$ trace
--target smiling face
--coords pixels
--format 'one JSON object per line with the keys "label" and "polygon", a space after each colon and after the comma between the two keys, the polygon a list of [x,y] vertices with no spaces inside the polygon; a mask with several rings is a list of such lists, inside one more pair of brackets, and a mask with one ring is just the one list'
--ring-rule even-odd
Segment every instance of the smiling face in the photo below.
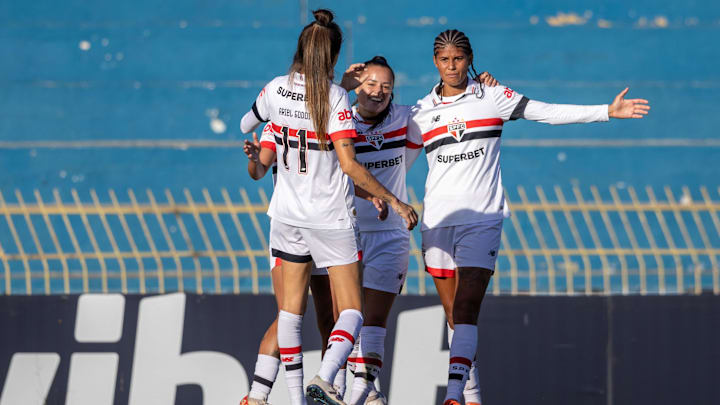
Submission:
{"label": "smiling face", "polygon": [[365,70],[368,78],[356,89],[359,113],[363,118],[371,118],[381,113],[389,105],[394,85],[392,72],[387,67],[375,65],[368,65]]}
{"label": "smiling face", "polygon": [[467,55],[459,48],[452,45],[448,45],[438,50],[434,57],[434,63],[441,77],[443,83],[453,88],[464,88],[466,84],[468,69],[472,61],[472,55]]}

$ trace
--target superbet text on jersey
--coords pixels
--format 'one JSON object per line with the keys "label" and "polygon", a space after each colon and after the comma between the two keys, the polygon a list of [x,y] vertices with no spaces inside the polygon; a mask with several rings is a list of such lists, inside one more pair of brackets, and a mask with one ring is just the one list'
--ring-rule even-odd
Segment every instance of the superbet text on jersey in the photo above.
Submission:
{"label": "superbet text on jersey", "polygon": [[475,223],[504,217],[508,214],[504,198],[499,161],[500,157],[500,138],[504,122],[521,117],[528,99],[506,87],[486,87],[469,79],[466,91],[458,96],[441,98],[437,92],[437,86],[414,107],[413,115],[408,126],[408,141],[423,144],[429,164],[429,171],[426,183],[422,229]]}
{"label": "superbet text on jersey", "polygon": [[357,137],[346,91],[337,85],[332,85],[329,96],[331,109],[327,131],[327,141],[325,151],[320,146],[305,101],[305,84],[302,74],[295,74],[293,79],[288,75],[277,77],[265,86],[253,105],[252,110],[258,122],[270,122],[277,153],[277,182],[267,214],[274,219],[293,226],[318,229],[347,229],[355,226],[356,216],[354,205],[354,186],[348,176],[342,172],[332,142],[339,139]]}

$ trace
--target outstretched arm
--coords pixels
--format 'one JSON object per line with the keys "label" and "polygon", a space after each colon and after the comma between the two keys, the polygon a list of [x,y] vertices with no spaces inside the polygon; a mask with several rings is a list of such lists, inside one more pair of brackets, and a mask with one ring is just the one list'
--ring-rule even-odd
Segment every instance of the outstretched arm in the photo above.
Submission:
{"label": "outstretched arm", "polygon": [[618,94],[611,105],[581,105],[551,104],[525,98],[519,102],[510,119],[521,118],[556,125],[561,124],[594,122],[599,121],[607,121],[611,118],[624,119],[630,118],[635,119],[643,118],[648,112],[650,108],[646,99],[624,99],[630,89],[626,88]]}

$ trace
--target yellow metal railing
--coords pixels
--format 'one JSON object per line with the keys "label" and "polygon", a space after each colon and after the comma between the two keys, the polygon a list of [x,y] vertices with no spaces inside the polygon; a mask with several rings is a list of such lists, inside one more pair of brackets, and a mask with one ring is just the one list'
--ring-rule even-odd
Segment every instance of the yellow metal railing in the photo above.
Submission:
{"label": "yellow metal railing", "polygon": [[[0,192],[0,294],[40,294],[94,292],[142,293],[180,291],[204,293],[270,292],[267,234],[267,196],[261,188],[255,203],[244,189],[233,192],[223,189],[214,194],[208,191],[173,193],[166,190],[158,197],[151,189],[137,195],[132,189],[120,196],[111,190],[101,196],[92,189],[82,197],[76,190],[54,191],[48,197],[35,190],[31,200],[18,191],[7,197]],[[586,189],[554,187],[551,193],[539,186],[529,191],[522,186],[507,192],[513,214],[505,223],[497,269],[490,291],[494,294],[615,294],[720,293],[720,198],[705,187],[693,191],[684,186],[677,195],[667,186],[658,196],[650,186],[638,192],[633,188]],[[411,265],[405,292],[425,294],[433,291],[432,280],[423,270],[418,231],[411,238]],[[408,190],[412,204],[422,208],[413,190]]]}

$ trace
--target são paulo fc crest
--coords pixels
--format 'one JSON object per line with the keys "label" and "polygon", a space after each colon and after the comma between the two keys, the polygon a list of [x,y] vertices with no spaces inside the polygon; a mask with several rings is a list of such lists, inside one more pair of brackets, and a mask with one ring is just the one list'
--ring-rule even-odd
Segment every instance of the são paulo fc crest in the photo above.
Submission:
{"label": "s\u00e3o paulo fc crest", "polygon": [[369,134],[365,135],[365,138],[368,143],[377,149],[380,150],[384,141],[384,137],[382,133],[371,133],[373,134]]}
{"label": "s\u00e3o paulo fc crest", "polygon": [[460,140],[462,137],[467,127],[466,123],[460,119],[454,118],[448,125],[448,131],[452,136],[456,138],[456,140]]}

